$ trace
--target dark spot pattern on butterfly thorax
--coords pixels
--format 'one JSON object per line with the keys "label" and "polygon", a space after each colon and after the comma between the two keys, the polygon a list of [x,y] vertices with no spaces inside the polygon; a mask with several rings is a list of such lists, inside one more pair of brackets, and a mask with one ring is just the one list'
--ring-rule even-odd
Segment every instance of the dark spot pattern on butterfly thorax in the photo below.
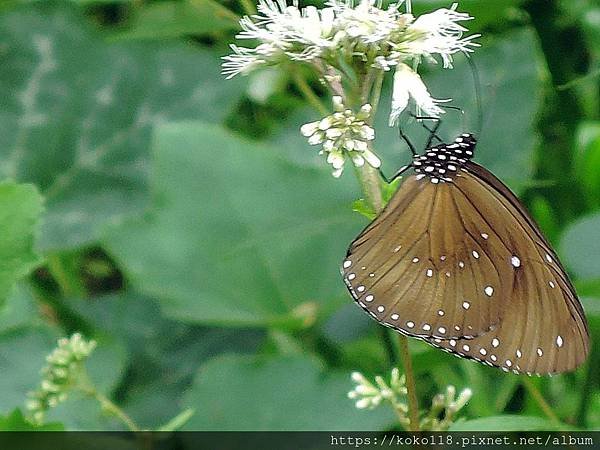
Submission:
{"label": "dark spot pattern on butterfly thorax", "polygon": [[422,179],[426,177],[434,184],[447,182],[451,182],[467,162],[473,157],[476,144],[476,140],[474,136],[470,134],[463,134],[450,144],[441,144],[428,148],[424,155],[415,155],[412,165],[417,175],[417,179]]}

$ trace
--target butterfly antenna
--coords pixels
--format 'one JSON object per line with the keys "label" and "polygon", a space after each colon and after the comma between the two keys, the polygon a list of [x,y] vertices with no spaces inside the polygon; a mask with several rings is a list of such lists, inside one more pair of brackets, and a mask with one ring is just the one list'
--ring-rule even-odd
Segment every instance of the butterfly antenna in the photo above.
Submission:
{"label": "butterfly antenna", "polygon": [[[426,149],[431,147],[434,138],[440,143],[444,141],[436,134],[441,124],[441,120],[439,117],[427,116],[418,116],[411,113],[410,115],[415,119],[421,122],[422,127],[430,133],[428,140],[425,147]],[[433,128],[429,128],[427,125],[422,122],[424,120],[432,120],[436,122]]]}
{"label": "butterfly antenna", "polygon": [[411,152],[413,157],[417,155],[416,149],[410,140],[405,134],[403,131],[401,126],[399,124],[398,129],[400,138],[401,138],[405,141]]}
{"label": "butterfly antenna", "polygon": [[476,100],[477,112],[477,118],[478,122],[477,127],[477,135],[481,134],[483,126],[484,121],[483,112],[481,90],[481,84],[478,70],[474,62],[467,54],[466,58],[471,70],[474,84]]}

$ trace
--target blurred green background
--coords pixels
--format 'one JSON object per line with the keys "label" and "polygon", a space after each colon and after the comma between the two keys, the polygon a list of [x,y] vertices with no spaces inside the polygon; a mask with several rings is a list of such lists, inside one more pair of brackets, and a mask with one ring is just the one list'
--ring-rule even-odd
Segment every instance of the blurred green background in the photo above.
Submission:
{"label": "blurred green background", "polygon": [[[377,325],[351,302],[337,271],[349,242],[366,223],[350,206],[361,194],[350,169],[339,181],[299,133],[300,124],[320,118],[301,96],[288,70],[270,70],[226,82],[220,74],[220,61],[237,30],[244,2],[203,0],[75,0],[62,2],[5,0],[0,3],[0,178],[0,330],[0,429],[16,428],[13,410],[23,407],[27,392],[39,385],[39,371],[58,337],[79,331],[99,342],[88,364],[90,374],[101,390],[145,428],[157,428],[186,408],[196,409],[185,430],[383,430],[396,428],[393,413],[384,406],[374,411],[359,411],[345,395],[353,386],[349,373],[388,374],[390,367]],[[484,35],[473,58],[480,78],[483,128],[476,158],[518,192],[560,254],[580,292],[594,341],[600,341],[600,8],[593,0],[464,0],[459,7],[476,17],[468,28]],[[600,429],[600,356],[596,344],[587,365],[569,375],[532,379],[563,424],[550,421],[522,385],[524,378],[453,357],[411,339],[421,405],[426,406],[448,383],[475,393],[455,429]],[[435,67],[424,75],[434,97],[451,98],[465,111],[464,118],[449,113],[442,132],[447,137],[477,128],[477,105],[471,69],[460,55],[452,72]],[[50,413],[48,419],[67,429],[123,429],[123,425],[83,395],[74,395]],[[410,156],[387,123],[390,90],[386,86],[378,119],[376,147],[388,176]],[[437,0],[413,0],[417,13],[451,4]],[[420,143],[422,129],[407,130]],[[311,80],[316,93],[324,94],[317,80]]]}

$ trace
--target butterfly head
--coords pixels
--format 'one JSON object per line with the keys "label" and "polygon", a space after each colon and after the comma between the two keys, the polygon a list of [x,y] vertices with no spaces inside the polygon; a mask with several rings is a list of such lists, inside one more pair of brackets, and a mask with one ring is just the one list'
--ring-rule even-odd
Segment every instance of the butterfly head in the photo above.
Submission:
{"label": "butterfly head", "polygon": [[458,137],[450,144],[443,143],[427,148],[423,155],[415,155],[412,164],[416,173],[421,178],[427,176],[434,183],[450,181],[456,176],[462,167],[473,157],[476,144],[476,138],[471,134],[463,134]]}

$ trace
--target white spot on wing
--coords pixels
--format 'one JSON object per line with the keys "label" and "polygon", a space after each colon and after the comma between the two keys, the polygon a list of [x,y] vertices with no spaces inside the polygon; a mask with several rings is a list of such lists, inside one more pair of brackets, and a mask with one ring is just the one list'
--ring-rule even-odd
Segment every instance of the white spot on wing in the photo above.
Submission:
{"label": "white spot on wing", "polygon": [[511,264],[516,268],[516,267],[520,267],[521,263],[520,259],[516,256],[512,256],[511,260]]}
{"label": "white spot on wing", "polygon": [[564,342],[563,343],[563,339],[559,334],[556,339],[556,345],[560,348],[562,347]]}
{"label": "white spot on wing", "polygon": [[491,297],[492,296],[494,291],[493,287],[489,286],[488,286],[486,287],[485,287],[484,291],[486,295]]}

